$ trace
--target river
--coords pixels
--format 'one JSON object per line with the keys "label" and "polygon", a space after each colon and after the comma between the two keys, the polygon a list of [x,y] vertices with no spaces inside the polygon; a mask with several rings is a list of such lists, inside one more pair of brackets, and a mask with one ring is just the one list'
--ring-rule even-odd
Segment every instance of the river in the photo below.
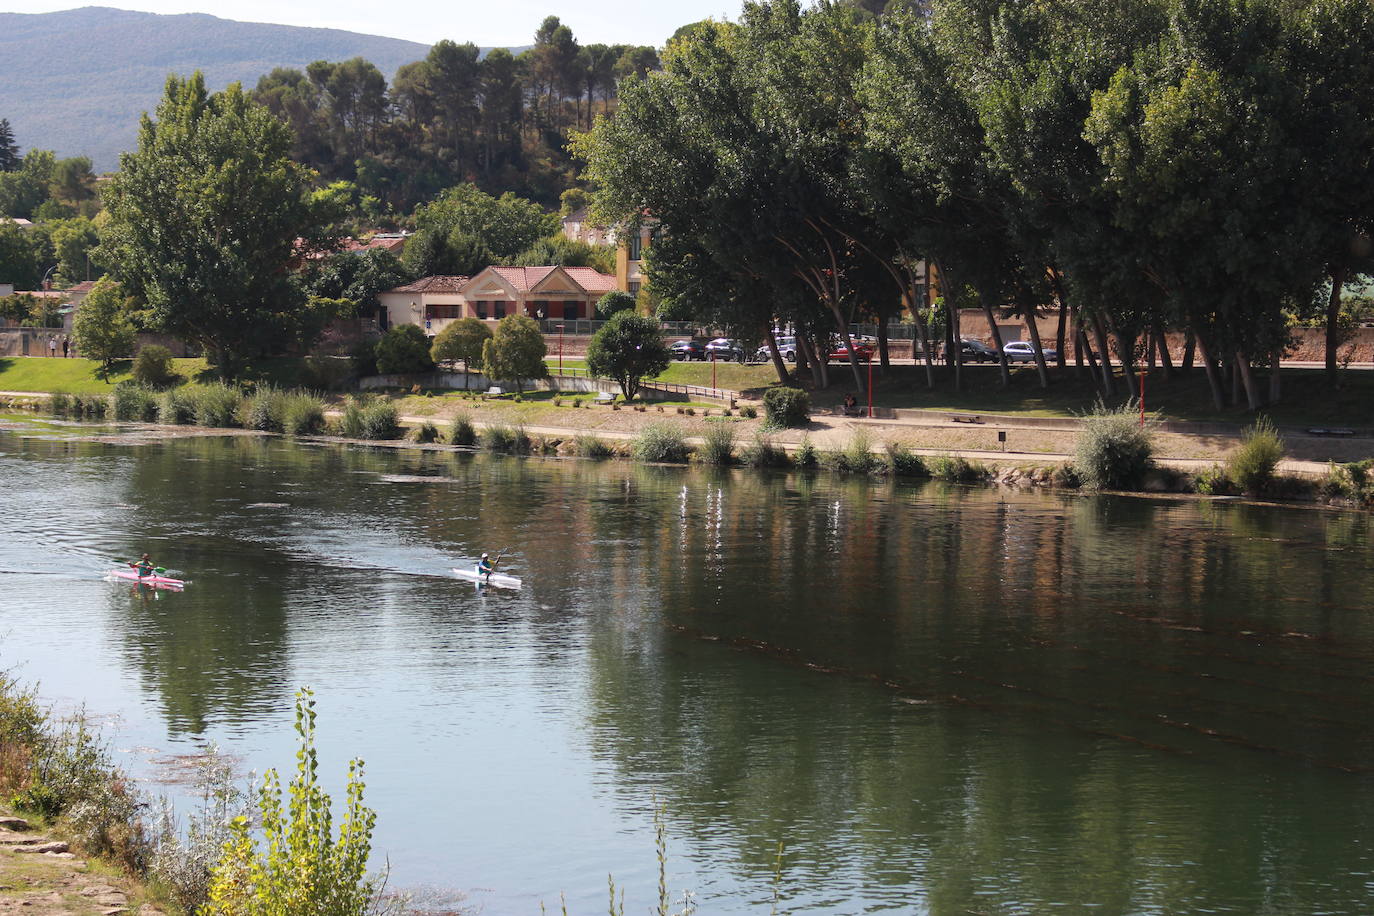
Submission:
{"label": "river", "polygon": [[[1374,610],[1368,514],[1190,499],[1100,496],[774,473],[314,445],[248,436],[159,439],[125,429],[6,417],[0,435],[0,660],[64,709],[81,704],[106,725],[121,765],[152,778],[166,759],[215,742],[252,770],[293,767],[292,694],[310,684],[318,699],[321,770],[337,794],[350,756],[366,760],[367,802],[379,812],[374,863],[390,859],[392,887],[454,889],[492,916],[557,912],[562,893],[573,916],[606,911],[606,875],[626,892],[626,912],[647,912],[656,902],[655,809],[666,826],[669,889],[693,891],[702,913],[1161,914],[1359,914],[1374,911]],[[150,593],[101,578],[115,561],[145,552],[193,580],[183,593]],[[480,590],[447,574],[485,550],[504,550],[523,591]]]}

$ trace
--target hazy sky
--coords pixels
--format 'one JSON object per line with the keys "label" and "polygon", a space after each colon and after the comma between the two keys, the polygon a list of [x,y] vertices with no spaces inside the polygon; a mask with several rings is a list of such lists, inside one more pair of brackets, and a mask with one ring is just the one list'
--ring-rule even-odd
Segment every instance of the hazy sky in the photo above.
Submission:
{"label": "hazy sky", "polygon": [[668,2],[617,0],[400,0],[384,3],[365,0],[292,0],[283,3],[266,0],[233,0],[224,4],[203,0],[137,0],[133,2],[77,3],[67,0],[0,0],[0,12],[37,13],[69,9],[82,5],[105,5],[156,13],[202,12],[227,19],[340,29],[406,39],[430,45],[444,38],[486,46],[517,46],[530,44],[535,30],[546,15],[557,15],[583,43],[632,43],[660,46],[678,26],[707,17],[737,19],[741,0],[675,0]]}

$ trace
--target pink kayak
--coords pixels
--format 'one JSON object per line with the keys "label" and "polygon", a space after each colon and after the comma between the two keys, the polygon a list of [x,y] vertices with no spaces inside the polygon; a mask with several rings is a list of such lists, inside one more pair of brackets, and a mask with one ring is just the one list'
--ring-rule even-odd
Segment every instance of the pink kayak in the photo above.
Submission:
{"label": "pink kayak", "polygon": [[134,581],[159,588],[179,590],[184,587],[186,581],[157,574],[141,576],[133,569],[114,569],[107,572],[107,578],[116,578]]}

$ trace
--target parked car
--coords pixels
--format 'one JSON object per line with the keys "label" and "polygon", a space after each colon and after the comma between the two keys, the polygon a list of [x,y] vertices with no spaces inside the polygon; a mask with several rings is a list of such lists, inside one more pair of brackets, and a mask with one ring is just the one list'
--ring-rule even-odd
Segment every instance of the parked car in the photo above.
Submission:
{"label": "parked car", "polygon": [[709,342],[705,348],[706,358],[710,359],[735,361],[744,362],[746,355],[743,345],[737,339],[718,338]]}
{"label": "parked car", "polygon": [[[797,362],[797,349],[795,337],[783,336],[776,339],[779,352],[784,360],[793,363]],[[755,355],[758,361],[769,361],[772,357],[769,348],[765,345],[758,348]]]}
{"label": "parked car", "polygon": [[[1015,341],[1007,343],[1003,348],[1009,362],[1034,362],[1034,352],[1032,344],[1027,341]],[[1041,347],[1046,362],[1057,360],[1057,351],[1052,348]]]}
{"label": "parked car", "polygon": [[[873,348],[864,343],[854,343],[854,350],[857,361],[866,362],[872,360],[874,353]],[[828,354],[828,360],[848,361],[850,357],[848,349],[841,343]]]}
{"label": "parked car", "polygon": [[998,355],[995,350],[980,341],[969,339],[960,339],[960,349],[962,356],[962,362],[966,363],[971,362],[998,361]]}
{"label": "parked car", "polygon": [[681,361],[700,360],[707,359],[705,345],[696,340],[679,340],[670,345],[669,349],[673,358]]}

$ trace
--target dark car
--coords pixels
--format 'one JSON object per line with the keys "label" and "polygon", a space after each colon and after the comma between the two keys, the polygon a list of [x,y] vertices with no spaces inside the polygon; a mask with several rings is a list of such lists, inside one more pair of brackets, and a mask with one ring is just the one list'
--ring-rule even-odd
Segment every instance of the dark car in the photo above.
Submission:
{"label": "dark car", "polygon": [[[1034,362],[1034,352],[1032,344],[1026,341],[1014,341],[1007,343],[1004,347],[1004,352],[1010,362]],[[1042,347],[1043,356],[1047,362],[1056,361],[1059,355],[1054,348]]]}
{"label": "dark car", "polygon": [[998,362],[998,355],[996,350],[980,341],[969,339],[961,339],[960,343],[961,361],[965,363],[972,362]]}
{"label": "dark car", "polygon": [[746,352],[742,344],[738,340],[726,338],[718,338],[709,342],[705,348],[706,358],[724,361],[733,361],[744,362],[746,358]]}
{"label": "dark car", "polygon": [[703,360],[707,358],[705,346],[697,340],[682,340],[672,343],[669,348],[673,358],[682,361]]}

